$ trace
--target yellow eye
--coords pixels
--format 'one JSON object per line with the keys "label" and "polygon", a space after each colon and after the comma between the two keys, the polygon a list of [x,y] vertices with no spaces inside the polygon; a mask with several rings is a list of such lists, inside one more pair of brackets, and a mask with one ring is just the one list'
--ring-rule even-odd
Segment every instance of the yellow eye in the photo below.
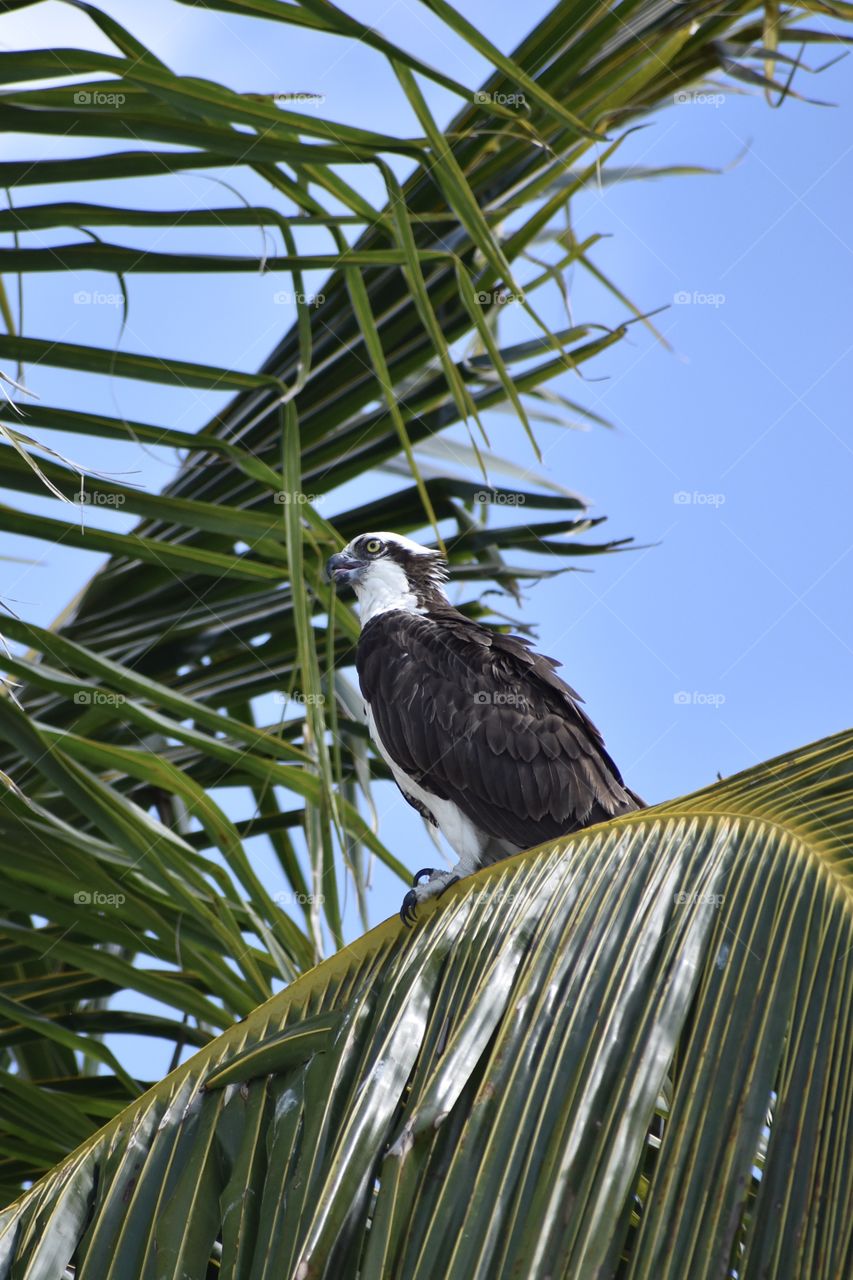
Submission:
{"label": "yellow eye", "polygon": [[379,538],[371,538],[365,542],[365,551],[370,555],[377,555],[382,549],[383,544]]}

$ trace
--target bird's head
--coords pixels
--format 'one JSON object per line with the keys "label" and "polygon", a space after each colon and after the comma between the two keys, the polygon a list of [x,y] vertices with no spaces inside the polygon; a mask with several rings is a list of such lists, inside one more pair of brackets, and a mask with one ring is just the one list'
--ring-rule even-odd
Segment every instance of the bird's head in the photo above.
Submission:
{"label": "bird's head", "polygon": [[361,607],[362,624],[378,613],[394,609],[423,610],[433,603],[446,601],[442,585],[447,579],[446,563],[439,552],[423,546],[404,536],[388,532],[359,534],[342,551],[331,556],[326,565],[327,576],[339,588],[350,585],[355,591]]}

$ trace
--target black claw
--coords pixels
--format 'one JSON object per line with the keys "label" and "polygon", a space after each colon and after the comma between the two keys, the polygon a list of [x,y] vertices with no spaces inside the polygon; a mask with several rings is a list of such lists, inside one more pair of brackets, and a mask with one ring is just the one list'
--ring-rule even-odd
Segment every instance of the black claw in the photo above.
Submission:
{"label": "black claw", "polygon": [[434,868],[423,868],[414,875],[412,883],[416,888],[418,885],[420,880],[424,877],[430,878],[434,873]]}
{"label": "black claw", "polygon": [[405,896],[402,903],[400,913],[401,918],[405,926],[410,927],[414,924],[418,903],[418,899],[414,889],[411,889]]}
{"label": "black claw", "polygon": [[435,895],[437,901],[452,885],[453,885],[459,881],[460,876],[456,875],[447,882],[437,895]]}

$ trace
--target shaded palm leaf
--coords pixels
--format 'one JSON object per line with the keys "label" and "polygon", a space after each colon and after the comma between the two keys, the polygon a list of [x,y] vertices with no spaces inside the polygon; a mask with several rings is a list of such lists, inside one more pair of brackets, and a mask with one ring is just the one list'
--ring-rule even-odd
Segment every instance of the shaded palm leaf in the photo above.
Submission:
{"label": "shaded palm leaf", "polygon": [[[16,651],[7,664],[25,711],[0,695],[2,879],[0,1065],[7,1075],[0,1177],[10,1194],[148,1085],[104,1046],[104,1037],[134,1032],[160,1041],[166,1063],[242,1017],[343,939],[345,890],[352,884],[364,924],[368,856],[404,871],[359,810],[366,782],[365,735],[334,698],[357,630],[352,612],[332,602],[320,572],[327,553],[367,524],[444,537],[456,580],[507,587],[624,544],[591,532],[583,500],[530,474],[506,482],[524,492],[527,522],[486,520],[508,491],[483,482],[486,410],[510,406],[524,432],[537,406],[600,423],[590,406],[549,391],[546,383],[568,370],[580,375],[637,320],[630,304],[616,329],[585,316],[556,333],[538,321],[540,292],[561,287],[566,265],[593,271],[594,235],[578,245],[564,228],[573,195],[607,168],[633,121],[719,68],[769,64],[754,7],[623,2],[605,10],[559,3],[508,59],[445,4],[429,7],[496,68],[482,89],[460,84],[324,2],[221,1],[216,8],[364,42],[391,63],[419,129],[405,139],[348,126],[171,70],[110,17],[82,6],[116,51],[44,50],[0,54],[0,127],[24,134],[93,139],[93,155],[2,161],[0,179],[16,199],[0,216],[0,271],[25,281],[30,272],[98,270],[132,303],[136,275],[153,271],[171,278],[265,270],[296,298],[293,325],[260,370],[233,369],[143,352],[31,334],[2,288],[0,357],[23,368],[34,391],[45,365],[69,371],[67,404],[31,403],[0,445],[0,480],[22,500],[0,508],[0,529],[110,555],[107,564],[51,630],[9,616],[3,627]],[[159,445],[185,460],[177,480],[159,495],[97,475],[85,478],[85,496],[140,517],[132,532],[90,527],[56,497],[79,492],[79,469],[30,442],[48,429],[137,446]],[[199,432],[88,411],[93,381],[118,377],[171,389],[237,393]],[[220,175],[213,209],[208,177],[185,208],[134,208],[132,177]],[[406,475],[391,494],[365,507],[340,486],[402,460]],[[457,94],[464,104],[446,131],[437,126],[423,92],[425,77]],[[233,253],[233,231],[251,225],[279,237],[255,257]],[[287,895],[284,910],[246,845],[260,835]],[[217,251],[187,252],[182,227],[219,227]],[[43,1090],[51,1094],[37,1131],[10,1119]],[[523,342],[502,335],[508,292],[530,327]],[[88,181],[115,179],[112,204],[83,200]],[[221,175],[256,194],[221,208]],[[307,301],[306,272],[328,271],[319,306]],[[56,515],[35,513],[27,500],[37,491],[54,494]],[[379,172],[388,202],[376,209],[363,176]],[[464,449],[438,433],[464,418],[470,434]],[[68,242],[45,249],[33,234],[66,229]],[[786,22],[773,23],[774,57],[793,36]],[[158,249],[133,244],[133,229],[158,232]],[[455,460],[434,474],[439,439]],[[401,182],[389,160],[411,166]]]}
{"label": "shaded palm leaf", "polygon": [[413,933],[391,919],[251,1014],[138,1100],[4,1213],[0,1230],[0,1276],[56,1277],[66,1265],[102,1280],[156,1274],[233,1277],[543,1277],[807,1276],[829,1280],[850,1273],[853,1175],[849,1166],[853,960],[853,914],[849,858],[853,733],[803,748],[695,795],[576,835],[469,877],[428,908]]}

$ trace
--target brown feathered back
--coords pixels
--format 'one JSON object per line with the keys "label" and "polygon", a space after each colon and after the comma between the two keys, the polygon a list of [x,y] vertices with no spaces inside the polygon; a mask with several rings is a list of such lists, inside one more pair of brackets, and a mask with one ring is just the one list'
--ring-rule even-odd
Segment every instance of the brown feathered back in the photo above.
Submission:
{"label": "brown feathered back", "polygon": [[398,610],[378,615],[364,626],[358,645],[357,666],[361,687],[385,750],[405,773],[438,798],[452,800],[478,828],[520,850],[642,806],[642,801],[627,788],[596,727],[582,709],[580,696],[558,677],[554,660],[531,651],[528,640],[499,633],[466,618],[449,604],[434,601],[423,614]]}

